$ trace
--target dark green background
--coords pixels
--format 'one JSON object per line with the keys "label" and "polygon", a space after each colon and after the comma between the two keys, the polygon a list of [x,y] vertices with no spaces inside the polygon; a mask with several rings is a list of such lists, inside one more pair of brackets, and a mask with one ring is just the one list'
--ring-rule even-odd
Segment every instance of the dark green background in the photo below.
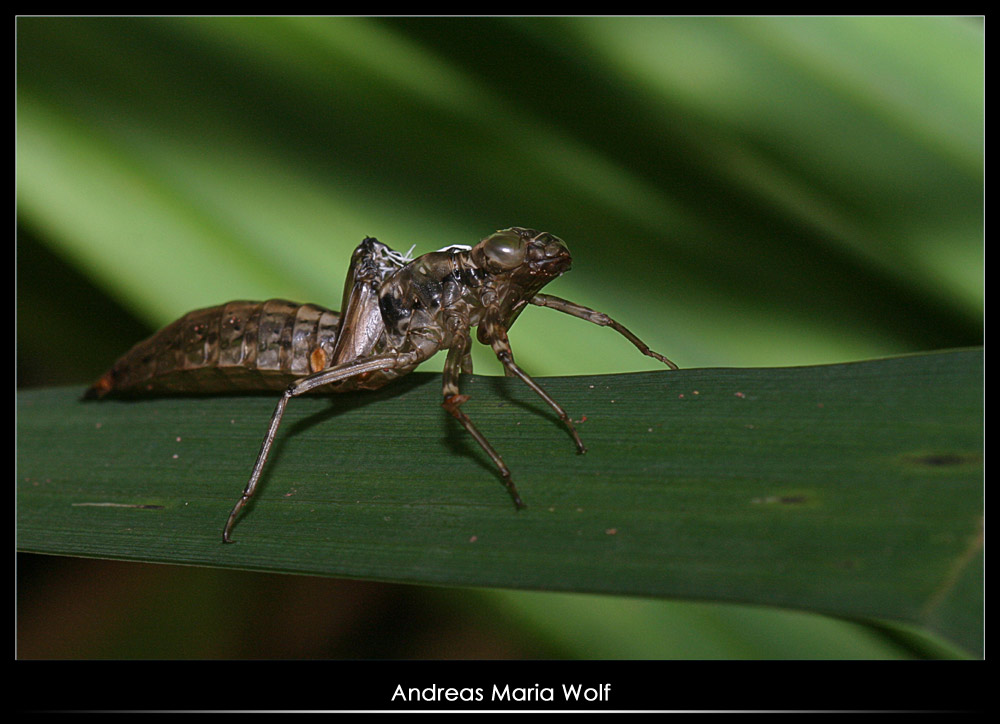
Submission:
{"label": "dark green background", "polygon": [[[416,254],[454,243],[472,243],[497,228],[520,225],[546,229],[568,241],[575,268],[548,291],[610,313],[683,367],[778,366],[835,362],[982,343],[983,303],[983,28],[980,20],[943,18],[297,19],[17,19],[17,356],[19,386],[90,381],[134,341],[190,309],[238,298],[283,297],[337,307],[349,252],[366,234]],[[897,630],[733,606],[500,592],[465,592],[232,572],[21,556],[19,654],[25,657],[401,657],[895,657],[941,653]],[[546,310],[531,310],[510,335],[520,364],[537,376],[651,370],[653,363],[604,331]],[[234,634],[227,601],[254,600],[252,636]],[[498,373],[488,351],[475,356],[478,373]],[[197,635],[177,633],[197,619]]]}

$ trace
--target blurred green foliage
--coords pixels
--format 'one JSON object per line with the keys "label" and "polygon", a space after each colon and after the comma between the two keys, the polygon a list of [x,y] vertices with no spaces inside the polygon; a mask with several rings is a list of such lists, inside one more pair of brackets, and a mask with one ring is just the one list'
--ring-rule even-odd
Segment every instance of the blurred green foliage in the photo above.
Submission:
{"label": "blurred green foliage", "polygon": [[[549,287],[551,292],[610,313],[684,367],[808,364],[981,344],[984,294],[983,233],[984,33],[980,20],[960,18],[22,18],[17,18],[18,378],[21,385],[89,380],[141,335],[191,309],[237,298],[283,297],[337,306],[349,252],[367,234],[415,254],[453,243],[471,243],[497,228],[520,224],[545,229],[565,238],[574,254],[575,270]],[[599,329],[541,309],[524,313],[510,336],[520,363],[535,375],[651,370],[647,360]],[[712,626],[702,629],[704,648],[662,649],[659,656],[727,654]],[[750,633],[729,656],[792,656],[775,641],[749,643]],[[497,373],[489,352],[476,351],[477,372]],[[794,651],[826,655],[820,636]],[[905,653],[927,653],[909,638]],[[692,625],[666,616],[663,627]],[[900,655],[895,638],[882,655]]]}

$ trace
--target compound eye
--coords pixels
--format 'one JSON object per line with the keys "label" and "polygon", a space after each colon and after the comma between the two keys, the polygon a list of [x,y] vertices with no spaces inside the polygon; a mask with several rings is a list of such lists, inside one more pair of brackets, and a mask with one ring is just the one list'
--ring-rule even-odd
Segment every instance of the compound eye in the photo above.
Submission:
{"label": "compound eye", "polygon": [[496,232],[482,242],[482,249],[488,259],[506,270],[511,269],[523,263],[525,258],[525,244],[523,238],[515,232],[508,230]]}

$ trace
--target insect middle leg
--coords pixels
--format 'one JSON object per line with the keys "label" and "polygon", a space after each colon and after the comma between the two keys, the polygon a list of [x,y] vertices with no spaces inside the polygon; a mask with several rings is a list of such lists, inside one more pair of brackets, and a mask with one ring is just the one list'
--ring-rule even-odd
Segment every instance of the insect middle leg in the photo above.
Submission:
{"label": "insect middle leg", "polygon": [[501,457],[467,416],[459,407],[468,400],[470,396],[460,394],[459,377],[462,372],[471,372],[471,360],[468,353],[470,342],[468,334],[456,336],[456,344],[449,349],[443,372],[443,392],[444,400],[441,406],[467,430],[494,462],[498,468],[504,485],[510,494],[517,509],[526,507],[521,499],[514,483],[509,469]]}
{"label": "insect middle leg", "polygon": [[230,533],[239,512],[253,495],[260,478],[286,406],[291,398],[305,393],[318,387],[340,381],[354,376],[385,369],[413,366],[419,359],[419,355],[412,353],[400,355],[381,355],[341,364],[300,379],[289,386],[279,400],[272,415],[269,427],[248,482],[241,497],[231,511],[223,531],[223,542],[228,543],[232,542]]}

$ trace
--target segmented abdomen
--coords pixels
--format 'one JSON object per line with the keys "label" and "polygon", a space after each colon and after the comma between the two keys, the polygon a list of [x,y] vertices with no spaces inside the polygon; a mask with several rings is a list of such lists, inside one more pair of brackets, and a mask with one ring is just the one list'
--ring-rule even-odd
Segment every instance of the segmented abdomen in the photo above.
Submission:
{"label": "segmented abdomen", "polygon": [[284,390],[295,379],[325,368],[332,357],[340,322],[340,313],[312,304],[300,304],[278,299],[264,302],[238,301],[193,311],[138,344],[125,354],[88,390],[87,397],[102,397],[111,391],[158,392],[207,392]]}

